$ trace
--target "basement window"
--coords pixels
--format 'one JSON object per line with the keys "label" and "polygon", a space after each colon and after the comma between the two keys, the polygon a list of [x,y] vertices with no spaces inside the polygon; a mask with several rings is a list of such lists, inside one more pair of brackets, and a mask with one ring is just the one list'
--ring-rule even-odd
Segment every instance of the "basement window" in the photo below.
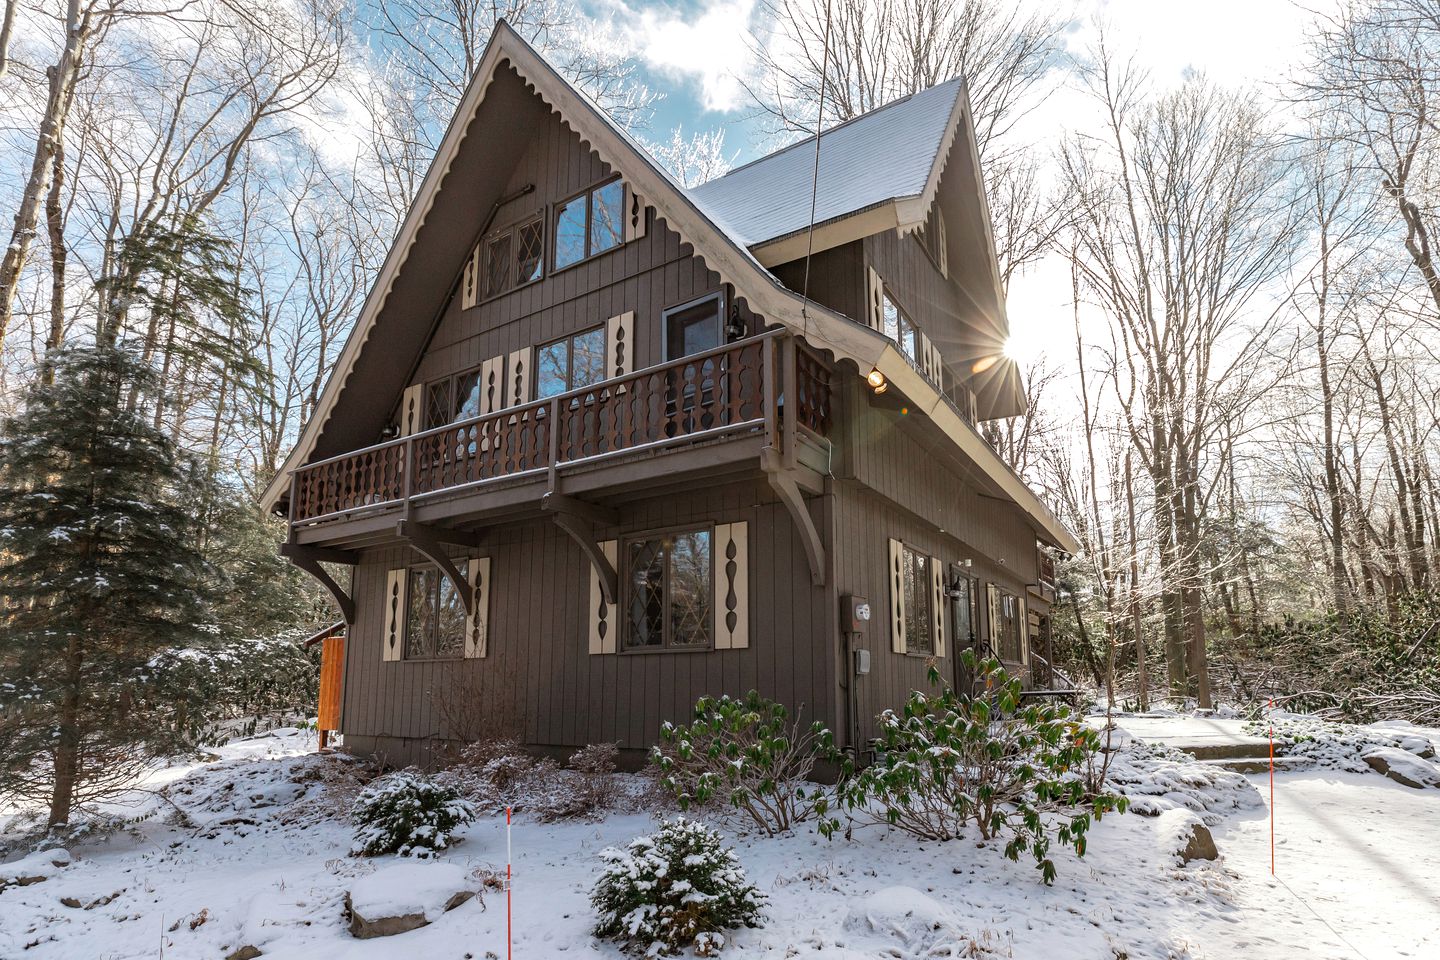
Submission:
{"label": "basement window", "polygon": [[[405,659],[448,659],[463,657],[466,615],[462,599],[452,583],[437,567],[431,565],[412,568],[408,571],[405,646]],[[456,564],[462,579],[467,576],[467,562],[460,561]]]}
{"label": "basement window", "polygon": [[904,592],[904,622],[906,653],[929,655],[934,654],[933,606],[931,568],[931,558],[906,544],[902,547],[902,588]]}

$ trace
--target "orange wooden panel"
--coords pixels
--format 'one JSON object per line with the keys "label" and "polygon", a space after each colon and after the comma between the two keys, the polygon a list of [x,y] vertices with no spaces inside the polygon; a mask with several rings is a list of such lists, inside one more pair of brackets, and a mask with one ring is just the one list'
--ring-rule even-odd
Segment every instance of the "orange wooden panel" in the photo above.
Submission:
{"label": "orange wooden panel", "polygon": [[325,639],[322,644],[318,720],[318,728],[323,730],[339,731],[341,692],[343,672],[345,638],[341,635]]}

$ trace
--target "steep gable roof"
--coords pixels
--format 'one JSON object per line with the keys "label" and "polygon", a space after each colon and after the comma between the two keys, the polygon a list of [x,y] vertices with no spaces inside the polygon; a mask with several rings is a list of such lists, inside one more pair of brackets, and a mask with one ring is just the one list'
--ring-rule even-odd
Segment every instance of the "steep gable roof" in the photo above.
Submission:
{"label": "steep gable roof", "polygon": [[[979,468],[984,484],[1023,509],[1041,538],[1072,552],[1079,546],[1036,496],[952,410],[941,395],[916,373],[892,341],[875,330],[809,300],[784,286],[743,244],[720,224],[591,99],[572,86],[502,19],[495,30],[311,416],[283,465],[262,495],[262,508],[273,511],[288,489],[290,472],[305,464],[369,444],[375,437],[357,440],[355,424],[376,424],[400,393],[410,369],[405,358],[417,357],[458,276],[466,248],[448,244],[468,212],[488,206],[476,184],[480,172],[501,162],[522,138],[529,107],[515,104],[514,84],[495,83],[512,71],[535,97],[564,121],[601,160],[620,173],[657,216],[694,247],[708,266],[764,316],[864,371],[879,369],[910,399],[916,411],[928,415]],[[494,127],[478,126],[493,84],[500,104],[485,118]],[[338,416],[342,398],[352,417]],[[486,151],[500,155],[487,166]]]}
{"label": "steep gable roof", "polygon": [[[943,164],[964,108],[964,82],[957,78],[886,105],[824,131],[820,136],[818,176],[815,191],[815,221],[817,225],[862,211],[887,201],[923,197],[938,166]],[[692,198],[736,240],[752,248],[807,229],[810,225],[812,181],[815,171],[815,136],[810,136],[689,191]]]}

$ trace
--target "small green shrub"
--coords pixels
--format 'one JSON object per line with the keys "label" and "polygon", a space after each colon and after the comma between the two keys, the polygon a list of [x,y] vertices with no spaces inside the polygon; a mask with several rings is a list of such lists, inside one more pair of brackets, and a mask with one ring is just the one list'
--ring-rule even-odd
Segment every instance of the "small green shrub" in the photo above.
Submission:
{"label": "small green shrub", "polygon": [[357,832],[351,855],[373,856],[394,853],[407,856],[427,857],[451,845],[455,828],[475,820],[476,812],[474,805],[462,798],[456,789],[442,785],[416,773],[401,771],[376,780],[361,792],[352,809]]}
{"label": "small green shrub", "polygon": [[[1009,676],[995,659],[978,661],[966,650],[967,665],[984,685],[987,696],[963,696],[948,688],[933,696],[914,691],[900,714],[890,710],[881,715],[876,762],[845,781],[840,794],[853,816],[870,817],[922,838],[942,841],[959,837],[972,826],[984,840],[1005,838],[1004,855],[1016,861],[1021,853],[1030,852],[1048,885],[1056,873],[1048,852],[1053,838],[1084,856],[1088,827],[1107,812],[1126,809],[1125,798],[1087,786],[1084,774],[1100,747],[1099,735],[1057,704],[1022,703],[1020,680]],[[932,668],[931,679],[938,684],[940,675]]]}
{"label": "small green shrub", "polygon": [[817,722],[806,728],[798,718],[792,722],[785,707],[752,691],[742,700],[724,696],[717,699],[706,697],[696,703],[693,722],[689,726],[663,725],[660,744],[652,749],[652,761],[660,770],[662,787],[674,794],[682,811],[721,798],[772,836],[813,817],[819,818],[821,831],[828,837],[839,824],[830,813],[830,797],[826,790],[807,781],[817,762],[824,760],[844,765],[830,731]]}
{"label": "small green shrub", "polygon": [[619,941],[627,948],[653,955],[671,955],[693,944],[697,955],[709,957],[725,946],[724,930],[759,926],[767,897],[748,881],[732,849],[722,845],[722,836],[701,824],[681,817],[663,823],[655,834],[634,838],[623,851],[612,847],[600,852],[606,866],[590,897],[598,915],[595,936]]}

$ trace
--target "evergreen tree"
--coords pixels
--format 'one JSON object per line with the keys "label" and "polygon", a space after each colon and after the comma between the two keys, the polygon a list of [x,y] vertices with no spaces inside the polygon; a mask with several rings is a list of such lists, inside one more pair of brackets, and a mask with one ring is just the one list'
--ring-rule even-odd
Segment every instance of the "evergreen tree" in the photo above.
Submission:
{"label": "evergreen tree", "polygon": [[49,826],[67,824],[76,806],[124,790],[147,762],[192,744],[194,693],[175,684],[176,672],[155,669],[157,654],[183,648],[207,648],[217,633],[209,623],[205,584],[214,582],[201,553],[193,503],[199,470],[125,400],[132,390],[151,395],[156,387],[150,371],[121,346],[64,350],[53,359],[53,383],[36,382],[23,412],[5,421],[0,436],[0,677],[0,797],[49,802]]}

